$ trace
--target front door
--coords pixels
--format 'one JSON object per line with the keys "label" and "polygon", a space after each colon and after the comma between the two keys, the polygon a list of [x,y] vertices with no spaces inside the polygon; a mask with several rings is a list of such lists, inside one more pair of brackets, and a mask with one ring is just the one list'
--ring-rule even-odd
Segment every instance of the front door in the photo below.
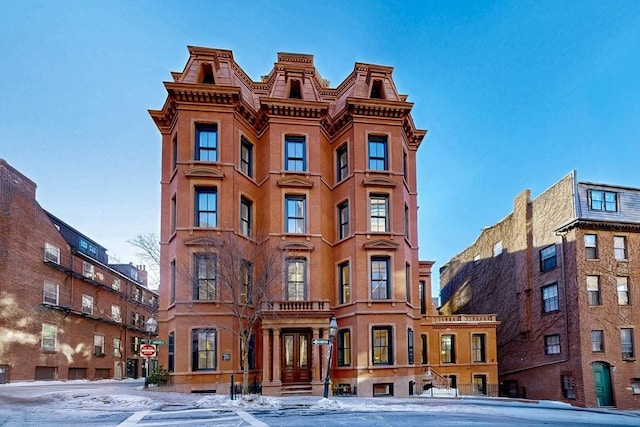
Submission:
{"label": "front door", "polygon": [[283,332],[281,343],[282,343],[281,356],[282,354],[282,383],[307,383],[311,381],[311,364],[310,341],[310,333],[303,331],[293,331],[289,332]]}
{"label": "front door", "polygon": [[611,382],[610,369],[608,364],[598,363],[592,364],[592,369],[594,380],[595,391],[598,407],[613,406],[613,400]]}

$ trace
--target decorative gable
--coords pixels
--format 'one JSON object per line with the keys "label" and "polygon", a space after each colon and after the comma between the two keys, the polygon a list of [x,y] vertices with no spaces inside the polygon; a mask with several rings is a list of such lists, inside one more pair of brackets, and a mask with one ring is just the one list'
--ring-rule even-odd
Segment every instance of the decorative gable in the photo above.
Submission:
{"label": "decorative gable", "polygon": [[376,240],[370,241],[363,244],[363,248],[366,250],[381,249],[387,250],[391,250],[395,251],[399,247],[399,243],[394,242],[388,239],[378,239]]}
{"label": "decorative gable", "polygon": [[314,184],[311,180],[298,176],[291,177],[285,177],[278,180],[277,182],[280,187],[293,187],[312,188]]}
{"label": "decorative gable", "polygon": [[224,173],[218,169],[206,166],[202,166],[198,165],[199,166],[194,166],[184,171],[185,176],[191,178],[200,177],[214,179],[218,179],[220,180],[224,178]]}
{"label": "decorative gable", "polygon": [[390,187],[396,187],[396,182],[392,179],[387,177],[381,176],[372,177],[366,178],[362,181],[363,186]]}
{"label": "decorative gable", "polygon": [[313,251],[315,247],[311,244],[306,242],[292,241],[290,242],[286,242],[282,243],[279,245],[279,249],[283,250],[294,251]]}
{"label": "decorative gable", "polygon": [[219,241],[211,237],[201,236],[194,237],[188,238],[184,240],[184,244],[188,246],[211,247],[215,247]]}

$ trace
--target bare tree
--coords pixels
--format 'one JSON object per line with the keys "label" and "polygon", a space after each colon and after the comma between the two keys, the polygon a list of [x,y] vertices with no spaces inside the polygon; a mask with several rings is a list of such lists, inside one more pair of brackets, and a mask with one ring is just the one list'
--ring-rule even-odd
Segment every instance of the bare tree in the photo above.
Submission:
{"label": "bare tree", "polygon": [[151,286],[157,288],[159,283],[160,248],[160,240],[156,233],[148,233],[146,234],[138,234],[133,239],[126,241],[142,251],[136,254],[149,268],[150,278],[150,282],[155,286]]}

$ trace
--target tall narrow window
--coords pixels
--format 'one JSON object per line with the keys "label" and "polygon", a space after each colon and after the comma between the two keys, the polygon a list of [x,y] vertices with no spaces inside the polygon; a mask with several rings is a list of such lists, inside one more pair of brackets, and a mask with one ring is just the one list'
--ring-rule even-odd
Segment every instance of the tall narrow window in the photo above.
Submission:
{"label": "tall narrow window", "polygon": [[472,361],[476,363],[482,363],[486,362],[485,339],[485,334],[472,334]]}
{"label": "tall narrow window", "polygon": [[591,340],[592,352],[604,352],[604,331],[602,330],[592,330],[591,333]]}
{"label": "tall narrow window", "polygon": [[86,314],[93,314],[93,297],[85,294],[83,294],[82,297],[82,312]]}
{"label": "tall narrow window", "polygon": [[288,301],[302,301],[306,299],[306,259],[302,258],[291,258],[286,260],[287,268],[287,278],[285,299]]}
{"label": "tall narrow window", "polygon": [[370,232],[389,232],[388,209],[389,201],[387,195],[370,195]]}
{"label": "tall narrow window", "polygon": [[621,328],[621,339],[622,359],[631,359],[635,358],[634,344],[633,329],[631,328]]}
{"label": "tall narrow window", "polygon": [[557,265],[556,248],[555,244],[546,247],[540,250],[540,270],[544,272],[544,271],[548,271],[556,267]]}
{"label": "tall narrow window", "polygon": [[620,276],[616,278],[617,282],[617,290],[618,304],[622,306],[631,304],[630,303],[629,290],[628,277],[620,277]]}
{"label": "tall narrow window", "polygon": [[201,66],[200,82],[204,84],[215,84],[215,81],[213,69],[210,63],[202,63]]}
{"label": "tall narrow window", "polygon": [[388,164],[388,157],[387,140],[386,136],[380,136],[370,135],[368,141],[368,168],[371,170],[379,170],[384,171],[389,169]]}
{"label": "tall narrow window", "polygon": [[405,287],[406,301],[411,304],[411,271],[410,264],[406,263],[405,268]]}
{"label": "tall narrow window", "polygon": [[626,236],[614,236],[614,255],[616,260],[627,260],[627,253]]}
{"label": "tall narrow window", "polygon": [[384,94],[382,80],[375,80],[372,82],[371,89],[370,98],[375,99],[384,99]]}
{"label": "tall narrow window", "polygon": [[250,237],[252,236],[252,202],[244,197],[241,197],[240,216],[240,233],[245,236]]}
{"label": "tall narrow window", "polygon": [[371,257],[371,298],[376,300],[391,299],[391,292],[389,273],[389,265],[390,261],[388,257]]}
{"label": "tall narrow window", "polygon": [[406,152],[403,152],[403,178],[406,182],[407,179],[408,163],[408,157]]}
{"label": "tall narrow window", "polygon": [[349,172],[348,161],[348,146],[346,143],[339,147],[336,151],[336,168],[337,174],[336,181],[340,182],[347,178]]}
{"label": "tall narrow window", "polygon": [[42,330],[41,351],[55,351],[57,342],[57,325],[42,323]]}
{"label": "tall narrow window", "polygon": [[196,149],[195,147],[196,160],[210,162],[217,162],[218,152],[217,125],[213,124],[214,125],[196,125]]}
{"label": "tall narrow window", "polygon": [[456,363],[455,344],[455,335],[441,335],[441,344],[440,348],[441,356],[441,363]]}
{"label": "tall narrow window", "polygon": [[428,344],[427,335],[425,334],[421,334],[421,347],[422,351],[421,356],[421,363],[423,364],[427,364],[428,362],[428,351],[427,342]]}
{"label": "tall narrow window", "polygon": [[45,281],[44,283],[43,296],[43,303],[55,305],[58,305],[59,297],[59,285],[57,284]]}
{"label": "tall narrow window", "polygon": [[306,146],[304,137],[287,135],[285,138],[285,170],[290,171],[297,172],[306,170]]}
{"label": "tall narrow window", "polygon": [[570,400],[576,399],[575,388],[575,382],[572,374],[561,374],[562,391],[563,397],[567,399],[572,399]]}
{"label": "tall narrow window", "polygon": [[119,358],[122,356],[121,351],[122,347],[121,338],[113,338],[113,356],[117,358]]}
{"label": "tall narrow window", "polygon": [[207,370],[215,370],[217,365],[217,332],[213,329],[197,329],[192,331],[192,371]]}
{"label": "tall narrow window", "polygon": [[419,281],[419,289],[420,309],[420,314],[424,315],[425,313],[426,315],[426,297],[425,293],[426,283],[423,281]]}
{"label": "tall narrow window", "polygon": [[176,263],[175,259],[170,262],[170,304],[171,304],[175,303],[176,295],[176,278],[177,280],[176,273]]}
{"label": "tall narrow window", "polygon": [[585,259],[598,259],[597,236],[596,234],[584,234],[585,254]]}
{"label": "tall narrow window", "polygon": [[593,306],[601,305],[600,292],[599,276],[590,275],[586,277],[587,290],[588,300],[588,305]]}
{"label": "tall narrow window", "polygon": [[105,354],[105,337],[102,335],[94,335],[94,355],[99,356],[104,356]]}
{"label": "tall narrow window", "polygon": [[253,266],[251,262],[247,260],[243,260],[241,265],[240,272],[241,287],[240,290],[240,296],[239,301],[243,304],[251,303],[253,299],[252,296],[252,288]]}
{"label": "tall narrow window", "polygon": [[291,99],[302,99],[301,83],[300,80],[296,80],[292,79],[290,82],[290,86],[289,97]]}
{"label": "tall narrow window", "polygon": [[543,313],[547,313],[559,310],[558,290],[557,283],[552,284],[547,286],[542,287]]}
{"label": "tall narrow window", "polygon": [[205,228],[213,228],[217,227],[217,191],[213,188],[196,188],[195,195],[195,226]]}
{"label": "tall narrow window", "polygon": [[340,304],[344,304],[350,302],[350,274],[349,261],[343,263],[338,266],[339,281],[340,295]]}
{"label": "tall narrow window", "polygon": [[171,199],[170,204],[170,223],[171,231],[175,233],[177,226],[177,206],[176,195],[174,194]]}
{"label": "tall narrow window", "polygon": [[545,354],[550,355],[556,355],[561,353],[560,344],[560,335],[556,334],[552,335],[547,335],[544,337],[545,347]]}
{"label": "tall narrow window", "polygon": [[604,211],[609,211],[613,212],[617,211],[617,193],[613,192],[604,191],[598,190],[589,190],[588,195],[589,196],[590,208],[591,210]]}
{"label": "tall narrow window", "polygon": [[344,201],[338,205],[338,240],[342,240],[350,235],[349,218],[349,208],[348,201]]}
{"label": "tall narrow window", "polygon": [[306,201],[305,196],[293,196],[289,195],[285,197],[286,209],[286,233],[306,233]]}
{"label": "tall narrow window", "polygon": [[119,323],[122,321],[121,310],[120,306],[116,305],[112,305],[111,308],[111,316],[112,320]]}
{"label": "tall narrow window", "polygon": [[413,329],[409,328],[407,331],[407,350],[408,364],[414,364],[415,362],[414,347],[414,334]]}
{"label": "tall narrow window", "polygon": [[392,331],[392,327],[388,326],[374,326],[372,329],[372,355],[373,359],[372,361],[373,365],[393,365]]}
{"label": "tall narrow window", "polygon": [[404,234],[406,239],[409,239],[409,208],[407,204],[405,204],[404,209]]}
{"label": "tall narrow window", "polygon": [[177,160],[178,151],[178,138],[176,133],[172,141],[172,170],[175,170],[177,167],[178,158]]}
{"label": "tall narrow window", "polygon": [[194,254],[194,269],[195,273],[194,288],[194,300],[213,300],[217,299],[216,261],[216,256],[213,254]]}
{"label": "tall narrow window", "polygon": [[[255,335],[251,335],[248,345],[247,357],[248,361],[248,368],[251,370],[255,369]],[[243,349],[244,341],[240,341],[240,347],[241,353]],[[244,364],[242,360],[240,362],[240,369],[244,369]]]}
{"label": "tall narrow window", "polygon": [[351,355],[350,330],[339,330],[337,337],[337,362],[338,366],[351,366]]}
{"label": "tall narrow window", "polygon": [[240,167],[242,172],[249,177],[253,177],[253,145],[245,137],[241,137],[241,150]]}
{"label": "tall narrow window", "polygon": [[167,368],[168,372],[174,372],[175,368],[175,334],[174,332],[170,332],[168,336],[167,348],[168,358],[168,366]]}

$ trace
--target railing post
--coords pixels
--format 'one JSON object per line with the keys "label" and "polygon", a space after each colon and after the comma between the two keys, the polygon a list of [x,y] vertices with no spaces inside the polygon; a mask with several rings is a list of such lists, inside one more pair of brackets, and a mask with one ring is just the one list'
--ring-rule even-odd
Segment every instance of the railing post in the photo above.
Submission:
{"label": "railing post", "polygon": [[230,399],[233,400],[235,399],[234,380],[234,376],[232,373],[231,377],[230,390]]}

